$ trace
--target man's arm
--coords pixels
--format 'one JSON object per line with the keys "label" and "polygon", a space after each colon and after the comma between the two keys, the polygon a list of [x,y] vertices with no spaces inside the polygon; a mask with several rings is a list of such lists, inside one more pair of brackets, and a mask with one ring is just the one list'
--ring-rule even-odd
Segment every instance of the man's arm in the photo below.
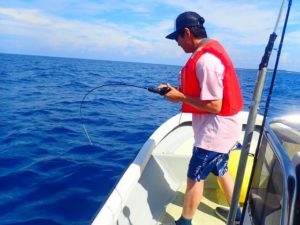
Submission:
{"label": "man's arm", "polygon": [[196,108],[210,113],[217,114],[221,111],[222,105],[222,99],[214,100],[200,100],[200,99],[196,97],[188,96],[179,91],[175,88],[169,84],[165,85],[161,85],[157,88],[161,88],[166,86],[170,88],[171,89],[168,93],[164,95],[165,98],[172,102],[176,103],[180,102],[191,105],[192,106]]}

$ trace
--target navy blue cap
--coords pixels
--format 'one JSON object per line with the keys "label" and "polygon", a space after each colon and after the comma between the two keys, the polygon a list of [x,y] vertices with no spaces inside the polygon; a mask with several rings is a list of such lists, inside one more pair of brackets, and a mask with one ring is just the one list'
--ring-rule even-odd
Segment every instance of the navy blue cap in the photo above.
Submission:
{"label": "navy blue cap", "polygon": [[201,27],[204,29],[203,25],[205,21],[204,18],[195,12],[188,11],[181,14],[176,18],[174,29],[174,32],[173,32],[165,37],[168,39],[176,39],[177,35],[178,37],[178,32],[185,28],[193,27],[196,26]]}

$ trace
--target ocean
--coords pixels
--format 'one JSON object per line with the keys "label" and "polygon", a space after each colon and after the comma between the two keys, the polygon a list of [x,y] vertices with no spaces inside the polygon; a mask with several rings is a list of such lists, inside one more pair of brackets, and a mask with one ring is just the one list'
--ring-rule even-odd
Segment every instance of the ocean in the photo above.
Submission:
{"label": "ocean", "polygon": [[[140,88],[122,85],[108,85],[115,83],[124,83],[141,87],[156,86],[161,83],[178,84],[179,66],[94,60],[4,54],[0,54],[0,99],[1,105],[0,118],[0,220],[2,225],[86,225],[90,223],[118,180],[132,161],[143,144],[156,128],[167,119],[179,112],[179,105],[169,103],[162,97]],[[269,118],[300,112],[300,73],[284,71],[278,71],[269,112]],[[250,105],[257,76],[257,70],[237,69],[245,101],[244,110],[248,111]],[[264,107],[267,97],[268,88],[265,88],[259,113],[263,113]],[[84,96],[92,89],[103,85],[107,85],[96,89],[88,95],[82,105],[82,118],[80,114],[80,107]],[[82,123],[83,122],[94,145],[91,145],[83,130]],[[268,72],[266,86],[270,83],[272,72]]]}

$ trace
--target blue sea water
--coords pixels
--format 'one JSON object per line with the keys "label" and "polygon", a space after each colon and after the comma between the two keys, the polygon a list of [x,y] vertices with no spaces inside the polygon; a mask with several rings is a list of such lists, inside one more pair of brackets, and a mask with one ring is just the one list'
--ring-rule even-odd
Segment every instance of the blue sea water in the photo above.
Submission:
{"label": "blue sea water", "polygon": [[[155,129],[163,122],[179,112],[179,105],[169,103],[160,96],[139,88],[122,86],[107,86],[97,89],[87,96],[82,108],[83,121],[94,144],[90,145],[81,125],[80,107],[83,96],[90,90],[100,85],[119,82],[146,87],[168,82],[177,86],[180,67],[175,66],[106,61],[48,57],[0,54],[0,99],[1,105],[0,118],[0,220],[2,225],[82,225],[89,224],[126,168],[135,157],[139,149]],[[300,111],[300,73],[279,71],[276,80],[269,113],[269,118]],[[244,110],[248,110],[257,76],[257,70],[238,69],[238,73],[245,100]],[[264,92],[260,111],[262,113],[268,87]],[[266,84],[270,83],[270,72]]]}

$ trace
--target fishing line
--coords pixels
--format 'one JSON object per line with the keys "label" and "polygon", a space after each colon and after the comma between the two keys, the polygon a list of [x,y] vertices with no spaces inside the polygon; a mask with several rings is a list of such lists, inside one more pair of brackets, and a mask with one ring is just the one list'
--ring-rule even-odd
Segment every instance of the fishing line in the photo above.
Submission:
{"label": "fishing line", "polygon": [[100,89],[104,87],[113,86],[119,86],[136,88],[140,89],[147,90],[150,92],[162,95],[164,95],[171,90],[167,87],[166,87],[159,89],[150,86],[148,87],[144,86],[136,85],[125,83],[107,83],[109,84],[105,84],[98,86],[97,86],[88,91],[83,97],[81,101],[80,108],[80,116],[81,124],[85,134],[88,139],[90,144],[93,145],[93,142],[92,142],[87,130],[85,126],[82,114],[82,108],[86,98],[87,98],[87,96],[96,90]]}

